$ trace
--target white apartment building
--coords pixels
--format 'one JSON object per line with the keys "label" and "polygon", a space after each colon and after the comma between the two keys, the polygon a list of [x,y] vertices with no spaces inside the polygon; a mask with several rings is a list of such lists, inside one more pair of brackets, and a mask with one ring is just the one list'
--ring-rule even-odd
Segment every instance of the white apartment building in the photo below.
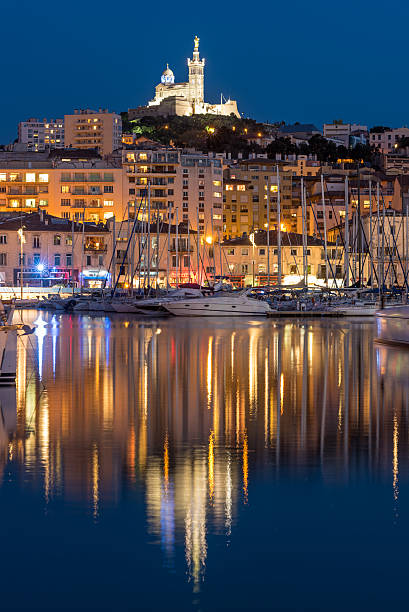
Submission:
{"label": "white apartment building", "polygon": [[371,132],[369,135],[369,144],[378,148],[385,154],[393,152],[395,146],[400,139],[405,137],[409,137],[409,128],[405,127],[393,129],[391,130],[387,130],[383,132]]}
{"label": "white apartment building", "polygon": [[60,148],[64,148],[64,123],[63,119],[53,119],[49,120],[45,119],[41,121],[35,118],[31,118],[18,124],[18,142],[25,145],[29,151],[44,151],[47,149]]}
{"label": "white apartment building", "polygon": [[368,127],[363,125],[338,122],[335,122],[331,124],[323,124],[323,133],[324,137],[335,142],[339,145],[342,145],[346,147],[349,147],[351,143],[351,137],[358,134],[362,135],[368,133]]}

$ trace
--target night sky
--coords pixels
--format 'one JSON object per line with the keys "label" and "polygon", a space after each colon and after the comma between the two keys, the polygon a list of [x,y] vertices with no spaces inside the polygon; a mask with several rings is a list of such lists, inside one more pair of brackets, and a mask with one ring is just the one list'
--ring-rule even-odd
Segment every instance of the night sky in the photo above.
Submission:
{"label": "night sky", "polygon": [[200,36],[200,54],[206,58],[205,99],[211,103],[220,100],[220,92],[237,100],[242,113],[260,120],[313,122],[319,126],[336,118],[372,125],[383,124],[396,127],[409,123],[407,26],[409,15],[409,6],[406,2],[349,0],[337,3],[322,0],[282,2],[185,2],[171,3],[162,1],[118,3],[106,0],[60,2],[41,0],[35,3],[25,1],[2,3],[2,33],[0,119],[0,142],[5,143],[16,137],[18,121],[32,117],[52,119],[79,108],[107,107],[118,112],[145,103],[151,98],[167,61],[175,73],[176,81],[185,81],[187,77],[186,58],[192,54],[194,34]]}

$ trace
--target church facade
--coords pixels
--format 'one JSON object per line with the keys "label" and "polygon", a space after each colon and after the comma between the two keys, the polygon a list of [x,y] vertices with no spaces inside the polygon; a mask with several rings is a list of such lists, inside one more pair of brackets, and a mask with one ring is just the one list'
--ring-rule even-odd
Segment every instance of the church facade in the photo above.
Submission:
{"label": "church facade", "polygon": [[128,114],[130,119],[142,116],[167,116],[171,115],[190,116],[197,114],[211,114],[227,116],[233,114],[240,119],[236,100],[221,100],[220,104],[211,104],[204,101],[204,80],[205,58],[200,59],[199,48],[199,39],[196,35],[194,42],[193,57],[188,59],[188,81],[183,83],[176,83],[173,71],[167,66],[161,77],[161,82],[156,86],[154,99],[148,102],[148,105],[134,109],[129,109]]}

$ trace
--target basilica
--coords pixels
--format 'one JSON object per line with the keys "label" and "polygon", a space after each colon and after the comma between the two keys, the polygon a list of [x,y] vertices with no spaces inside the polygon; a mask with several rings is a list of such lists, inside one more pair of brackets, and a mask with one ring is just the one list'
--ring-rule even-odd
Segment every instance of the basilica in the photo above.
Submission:
{"label": "basilica", "polygon": [[156,86],[154,99],[148,102],[148,105],[128,110],[129,119],[144,116],[169,116],[173,115],[188,116],[197,114],[234,115],[240,118],[236,101],[222,98],[219,104],[211,104],[204,101],[204,78],[205,58],[200,59],[199,50],[199,39],[196,35],[194,42],[193,57],[188,59],[188,82],[176,83],[173,71],[167,66],[161,77],[161,82]]}

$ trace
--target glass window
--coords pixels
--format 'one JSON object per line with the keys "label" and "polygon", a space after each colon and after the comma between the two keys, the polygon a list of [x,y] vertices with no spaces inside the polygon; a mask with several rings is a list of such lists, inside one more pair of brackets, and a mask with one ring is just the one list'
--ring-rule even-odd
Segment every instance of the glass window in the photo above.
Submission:
{"label": "glass window", "polygon": [[26,173],[25,178],[26,182],[35,182],[36,179],[35,174],[36,173]]}
{"label": "glass window", "polygon": [[57,234],[55,235],[54,236],[54,245],[61,245],[61,235]]}
{"label": "glass window", "polygon": [[40,173],[39,176],[39,182],[48,182],[49,178],[49,175],[45,173]]}
{"label": "glass window", "polygon": [[25,206],[28,207],[35,207],[36,205],[36,200],[32,198],[28,198],[30,199],[25,199]]}
{"label": "glass window", "polygon": [[104,206],[107,207],[113,207],[114,203],[114,201],[110,200],[104,200]]}
{"label": "glass window", "polygon": [[59,254],[55,254],[54,257],[54,266],[58,267],[59,266],[61,265],[61,255]]}

